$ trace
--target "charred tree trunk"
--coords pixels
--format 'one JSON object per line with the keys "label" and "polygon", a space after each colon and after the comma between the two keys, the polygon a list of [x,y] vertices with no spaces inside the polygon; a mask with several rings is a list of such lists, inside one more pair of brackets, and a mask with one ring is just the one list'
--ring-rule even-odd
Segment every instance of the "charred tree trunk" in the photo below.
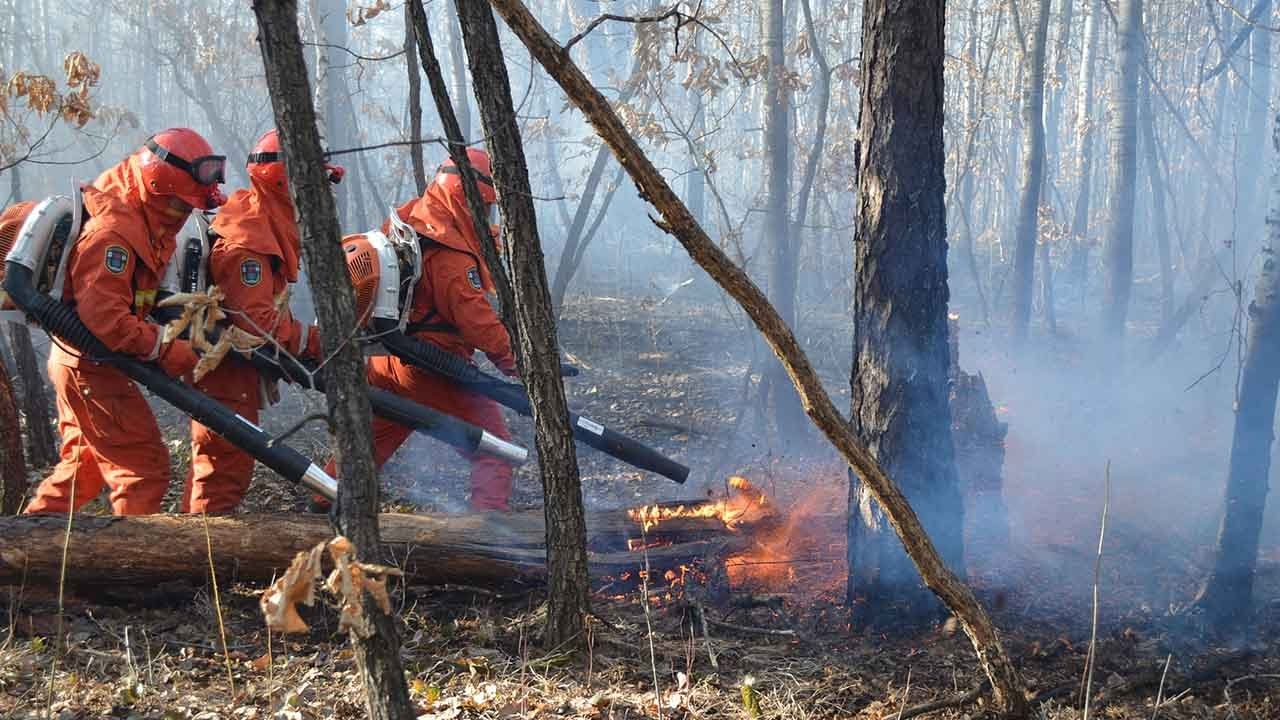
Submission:
{"label": "charred tree trunk", "polygon": [[10,324],[10,341],[22,393],[21,404],[25,421],[27,457],[32,467],[44,467],[52,464],[57,458],[57,439],[54,432],[50,408],[51,404],[38,359],[33,347],[29,330],[24,324]]}
{"label": "charred tree trunk", "polygon": [[[1253,301],[1249,307],[1248,349],[1244,360],[1224,502],[1224,509],[1212,571],[1196,600],[1213,625],[1224,630],[1247,624],[1250,618],[1258,548],[1269,484],[1271,455],[1278,389],[1280,385],[1280,259],[1276,254],[1280,246],[1280,157],[1274,162],[1268,228],[1267,246],[1262,249],[1262,263]],[[1273,135],[1273,153],[1280,153],[1280,116],[1276,117]]]}
{"label": "charred tree trunk", "polygon": [[1104,240],[1107,264],[1107,282],[1103,321],[1104,334],[1111,340],[1120,340],[1124,334],[1133,282],[1133,241],[1137,152],[1137,93],[1143,53],[1142,0],[1119,0],[1116,13],[1119,42],[1116,71],[1111,97],[1113,102],[1109,142],[1109,184],[1108,221]]}
{"label": "charred tree trunk", "polygon": [[19,423],[18,407],[9,374],[4,367],[0,365],[0,515],[9,515],[17,513],[21,509],[27,490],[27,479],[22,446],[22,435]]}
{"label": "charred tree trunk", "polygon": [[[422,123],[421,82],[416,40],[410,4],[405,5],[405,26],[406,30],[404,47],[407,67],[409,128],[410,156],[417,193],[421,195],[427,189],[427,181],[422,144]],[[379,215],[387,209],[379,207]]]}
{"label": "charred tree trunk", "polygon": [[1050,0],[1038,0],[1038,15],[1026,61],[1027,69],[1024,73],[1025,83],[1022,90],[1022,141],[1021,188],[1013,245],[1015,249],[1014,286],[1012,335],[1016,344],[1025,341],[1028,332],[1034,287],[1034,276],[1038,231],[1038,216],[1041,192],[1044,182],[1045,152],[1044,104],[1045,63]]}
{"label": "charred tree trunk", "polygon": [[585,647],[584,619],[589,607],[584,508],[576,453],[561,376],[555,316],[551,303],[525,157],[494,16],[485,0],[457,0],[475,95],[486,137],[493,156],[493,167],[505,237],[504,250],[512,276],[517,353],[522,378],[534,410],[535,440],[539,456],[546,518],[548,571],[548,614],[544,643],[547,648]]}
{"label": "charred tree trunk", "polygon": [[[947,381],[949,369],[944,178],[941,8],[926,4],[898,12],[885,5],[868,5],[863,34],[864,57],[858,167],[859,195],[855,249],[855,303],[851,421],[858,438],[903,490],[950,568],[963,572],[963,504],[959,494],[951,429]],[[856,475],[851,478],[849,505],[849,600],[866,601],[865,607],[891,612],[891,605],[904,604],[911,613],[924,614],[936,608],[873,502],[870,490]],[[912,47],[912,53],[896,54],[902,47]]]}
{"label": "charred tree trunk", "polygon": [[1071,273],[1079,288],[1082,305],[1086,296],[1088,257],[1090,248],[1089,227],[1090,204],[1092,191],[1093,159],[1094,148],[1092,110],[1095,91],[1095,68],[1097,61],[1100,27],[1101,0],[1089,0],[1089,11],[1084,30],[1084,47],[1080,69],[1079,94],[1077,98],[1076,141],[1076,153],[1079,158],[1079,179],[1071,226]]}
{"label": "charred tree trunk", "polygon": [[[1021,677],[1006,653],[997,631],[972,593],[944,563],[910,504],[880,465],[852,433],[848,422],[837,410],[793,333],[757,286],[705,233],[623,124],[605,97],[590,83],[568,54],[519,0],[489,0],[518,38],[585,116],[614,153],[641,193],[663,216],[659,226],[679,240],[693,259],[745,310],[785,366],[807,414],[867,486],[870,496],[884,508],[887,521],[898,535],[925,582],[955,614],[974,647],[982,667],[992,681],[994,707],[1010,717],[1025,718],[1030,711]],[[937,53],[938,81],[941,77],[942,6],[938,3],[927,8],[929,23],[926,33]],[[912,62],[916,52],[894,52],[900,45],[878,48],[885,58]],[[898,17],[894,24],[900,31],[913,32],[915,17]],[[878,5],[867,15],[881,22],[888,9]],[[945,344],[941,362],[945,365]]]}
{"label": "charred tree trunk", "polygon": [[[336,506],[338,530],[356,545],[359,560],[385,564],[378,532],[378,480],[372,452],[371,411],[366,390],[363,356],[357,345],[346,341],[351,329],[356,326],[354,294],[347,277],[334,196],[323,167],[323,157],[298,28],[297,0],[255,0],[253,8],[258,20],[259,37],[274,114],[285,159],[289,185],[299,221],[303,247],[319,325],[329,329],[322,338],[326,358],[326,391],[330,424],[336,440],[335,454],[340,480]],[[351,632],[357,667],[366,690],[368,716],[376,720],[415,719],[400,658],[399,630],[394,618],[384,613],[366,592],[362,609],[374,628],[368,637]]]}

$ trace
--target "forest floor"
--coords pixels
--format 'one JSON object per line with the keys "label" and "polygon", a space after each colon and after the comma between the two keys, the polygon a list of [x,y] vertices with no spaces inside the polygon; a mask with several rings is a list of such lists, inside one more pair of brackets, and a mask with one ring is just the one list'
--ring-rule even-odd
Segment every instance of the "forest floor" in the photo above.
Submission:
{"label": "forest floor", "polygon": [[[756,398],[766,350],[721,307],[675,300],[597,297],[576,301],[561,327],[561,343],[584,369],[569,385],[571,404],[662,449],[695,469],[685,487],[633,471],[596,452],[581,451],[584,492],[592,508],[628,507],[719,492],[729,474],[743,474],[769,493],[796,522],[783,557],[738,557],[726,571],[729,596],[702,606],[676,586],[596,588],[588,655],[575,661],[541,649],[537,636],[544,599],[538,592],[505,595],[481,589],[402,588],[398,599],[411,692],[423,718],[905,718],[916,704],[961,695],[982,681],[971,646],[953,622],[908,626],[883,610],[874,624],[853,626],[843,604],[845,473],[833,454],[816,443],[786,442],[771,435]],[[267,635],[257,604],[263,586],[223,581],[220,596],[228,665],[211,588],[196,587],[125,605],[100,597],[67,596],[59,653],[56,588],[8,588],[6,624],[0,631],[0,716],[16,718],[364,718],[363,699],[349,646],[328,606],[303,610],[312,631],[285,638]],[[1270,542],[1262,550],[1254,617],[1241,637],[1208,640],[1187,607],[1205,570],[1209,549],[1203,532],[1175,532],[1158,502],[1203,503],[1196,494],[1129,502],[1118,488],[1100,573],[1093,716],[1103,718],[1280,718],[1280,548]],[[969,575],[1036,698],[1040,718],[1079,718],[1078,700],[1090,639],[1101,495],[1067,468],[1051,477],[1032,461],[1042,439],[1019,432],[1020,400],[1000,397],[1006,385],[992,378],[993,397],[1011,426],[1006,499],[1013,517],[1011,543],[1003,551],[967,557]],[[383,473],[390,509],[456,511],[466,508],[466,464],[431,441],[413,438]],[[848,403],[848,332],[837,318],[812,318],[805,339],[838,404]],[[252,512],[301,511],[306,495],[263,472],[245,505]],[[187,426],[174,412],[157,408],[172,450],[175,479],[186,475]],[[323,400],[292,395],[263,422],[268,431],[281,429]],[[540,502],[536,465],[518,470],[515,505],[532,508]],[[1171,472],[1179,453],[1207,452],[1201,445],[1172,448],[1162,464],[1117,469],[1117,477]],[[928,714],[942,720],[985,716],[981,698]],[[292,444],[320,459],[326,438],[315,426]],[[509,417],[517,438],[532,449],[528,420]],[[99,499],[87,511],[107,512]]]}

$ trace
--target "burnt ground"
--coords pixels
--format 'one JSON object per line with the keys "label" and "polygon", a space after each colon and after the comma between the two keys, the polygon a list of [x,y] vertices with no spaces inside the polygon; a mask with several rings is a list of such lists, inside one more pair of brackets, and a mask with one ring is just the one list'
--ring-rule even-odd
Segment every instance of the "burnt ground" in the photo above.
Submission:
{"label": "burnt ground", "polygon": [[[573,717],[894,718],[903,707],[964,692],[981,681],[970,644],[951,622],[910,627],[884,612],[873,626],[852,627],[842,605],[844,472],[828,450],[774,437],[755,400],[766,352],[736,317],[715,303],[599,296],[576,303],[561,327],[561,341],[585,370],[569,385],[572,405],[661,448],[695,468],[687,486],[635,472],[589,449],[580,451],[584,490],[592,508],[624,507],[718,492],[728,474],[745,474],[793,511],[829,522],[804,522],[804,552],[728,570],[730,593],[698,610],[679,587],[604,587],[595,594],[589,654],[578,661],[540,649],[537,636],[544,599],[537,592],[507,596],[479,589],[404,588],[398,599],[412,693],[424,718]],[[364,718],[353,658],[330,606],[304,610],[312,632],[285,638],[266,634],[256,603],[262,586],[234,584],[219,589],[230,667],[225,662],[211,587],[193,587],[125,605],[99,597],[66,597],[65,651],[57,654],[57,591],[36,587],[7,589],[8,621],[0,647],[0,715],[17,718]],[[1153,458],[1120,467],[1100,579],[1093,716],[1112,718],[1280,718],[1280,547],[1272,540],[1263,547],[1254,615],[1239,638],[1210,639],[1187,608],[1208,561],[1207,521],[1172,529],[1170,506],[1205,504],[1203,493],[1144,493],[1123,482],[1131,475],[1186,473],[1191,454],[1209,454],[1225,465],[1220,432],[1202,442],[1178,442]],[[1100,498],[1095,448],[1081,466],[1044,471],[1045,438],[1018,429],[1030,409],[1000,395],[1026,389],[991,380],[995,400],[1011,424],[1006,492],[1014,522],[1010,546],[994,554],[968,558],[970,576],[1036,697],[1040,718],[1078,718],[1077,699],[1089,643]],[[466,508],[466,464],[427,439],[413,438],[383,473],[391,508],[452,511]],[[805,339],[839,404],[847,404],[847,332],[839,318],[810,318]],[[263,472],[246,501],[246,511],[301,510],[305,495]],[[186,425],[176,414],[158,407],[178,478],[187,471]],[[290,395],[263,423],[275,432],[321,406],[321,399]],[[540,500],[534,463],[517,472],[516,505],[533,508]],[[985,716],[982,697],[928,716],[953,719]],[[313,425],[291,442],[322,458],[324,432]],[[509,418],[518,440],[532,448],[528,420]],[[1001,359],[980,355],[973,360],[990,371]],[[1043,396],[1033,411],[1052,412]],[[100,499],[87,511],[105,513]]]}

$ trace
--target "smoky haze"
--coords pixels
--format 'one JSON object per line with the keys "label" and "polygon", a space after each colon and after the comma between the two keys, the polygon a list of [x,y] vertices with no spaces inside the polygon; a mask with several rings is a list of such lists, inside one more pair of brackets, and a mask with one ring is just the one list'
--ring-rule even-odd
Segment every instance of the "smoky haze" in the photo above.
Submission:
{"label": "smoky haze", "polygon": [[[950,2],[945,93],[951,311],[960,317],[960,367],[984,375],[1000,419],[1008,424],[1005,488],[1016,551],[1046,571],[1090,572],[1109,461],[1114,541],[1140,558],[1144,547],[1160,561],[1124,568],[1131,581],[1151,586],[1181,558],[1200,568],[1219,521],[1251,289],[1259,264],[1271,171],[1272,33],[1257,33],[1211,78],[1223,51],[1199,40],[1211,24],[1232,37],[1243,25],[1215,4],[1150,3],[1147,20],[1150,76],[1141,83],[1134,233],[1134,287],[1124,339],[1106,338],[1101,331],[1108,267],[1102,240],[1110,214],[1108,103],[1116,62],[1114,27],[1104,15],[1094,51],[1082,23],[1055,18],[1049,23],[1045,158],[1029,341],[1010,339],[1016,214],[1023,154],[1019,54],[1005,2]],[[571,383],[571,401],[631,427],[695,470],[686,488],[646,476],[615,477],[620,468],[584,452],[586,473],[605,478],[587,485],[592,504],[613,505],[693,497],[722,489],[726,474],[782,464],[797,479],[809,462],[830,466],[832,454],[794,429],[767,428],[771,410],[751,411],[771,367],[768,352],[744,316],[650,219],[652,210],[609,156],[594,188],[588,179],[601,143],[554,85],[503,30],[513,91],[523,127],[550,277],[556,277],[567,245],[589,239],[563,295],[564,343],[593,369]],[[70,3],[53,0],[10,0],[0,24],[0,58],[7,78],[21,72],[49,75],[63,85],[63,57],[78,50],[102,70],[88,97],[96,117],[77,129],[9,98],[9,124],[0,130],[1,165],[0,192],[11,202],[66,191],[75,178],[87,182],[164,127],[189,125],[229,157],[228,191],[245,183],[243,160],[254,139],[272,124],[252,12],[243,0]],[[603,24],[573,47],[573,56],[619,106],[620,113],[714,239],[767,288],[774,238],[765,235],[766,166],[759,17],[726,12],[718,22],[673,35],[669,26]],[[839,403],[849,406],[860,3],[817,3],[814,36],[797,6],[785,17],[792,68],[788,212],[794,213],[802,189],[811,195],[805,218],[788,218],[796,268],[796,331]],[[314,0],[301,20],[313,68],[322,68],[324,135],[331,150],[403,142],[410,136],[402,7],[371,14],[335,0]],[[342,156],[348,175],[337,193],[344,232],[368,230],[417,192],[406,145]],[[465,465],[440,444],[414,437],[390,466],[404,499],[451,511],[465,508]],[[427,3],[438,53],[470,138],[483,139],[447,3]],[[598,7],[571,2],[531,4],[549,30],[563,41],[582,29]],[[611,395],[611,383],[625,380],[684,394],[651,404]],[[817,51],[830,70],[830,108],[819,119]],[[533,466],[520,472],[518,499],[536,505],[538,485]],[[422,136],[442,135],[424,83]],[[1279,532],[1274,504],[1264,527],[1264,551],[1274,554]],[[422,146],[428,177],[445,155],[438,144]],[[1162,328],[1177,324],[1179,333],[1152,358],[1151,348]],[[820,121],[827,129],[811,178],[806,170]],[[974,568],[1016,572],[994,558],[976,558]],[[426,469],[448,481],[423,486],[412,479]],[[1161,602],[1187,602],[1195,590],[1188,586]],[[528,422],[515,421],[518,436],[532,447]],[[574,218],[588,193],[593,201],[580,224]],[[1067,591],[1082,598],[1090,589],[1083,579]],[[1083,203],[1084,225],[1072,227]]]}

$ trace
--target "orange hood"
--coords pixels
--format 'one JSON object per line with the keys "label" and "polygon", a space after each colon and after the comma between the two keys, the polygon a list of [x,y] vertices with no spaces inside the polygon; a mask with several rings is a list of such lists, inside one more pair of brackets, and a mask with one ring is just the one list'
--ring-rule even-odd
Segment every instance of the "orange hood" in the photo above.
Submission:
{"label": "orange hood", "polygon": [[176,236],[189,216],[188,212],[175,217],[168,209],[168,198],[158,197],[144,198],[140,177],[141,169],[135,154],[105,171],[90,185],[82,188],[84,203],[93,221],[128,241],[142,262],[154,271],[160,270],[168,260],[176,246]]}
{"label": "orange hood", "polygon": [[300,238],[292,202],[288,194],[272,187],[271,184],[251,176],[251,187],[235,191],[216,215],[210,228],[221,238],[219,242],[231,247],[238,247],[266,256],[280,257],[283,271],[289,283],[298,280]]}
{"label": "orange hood", "polygon": [[475,258],[484,290],[488,292],[494,292],[494,285],[479,242],[475,233],[471,215],[466,205],[457,203],[454,198],[436,183],[431,183],[426,191],[413,207],[407,221],[418,232],[447,247],[470,254]]}

